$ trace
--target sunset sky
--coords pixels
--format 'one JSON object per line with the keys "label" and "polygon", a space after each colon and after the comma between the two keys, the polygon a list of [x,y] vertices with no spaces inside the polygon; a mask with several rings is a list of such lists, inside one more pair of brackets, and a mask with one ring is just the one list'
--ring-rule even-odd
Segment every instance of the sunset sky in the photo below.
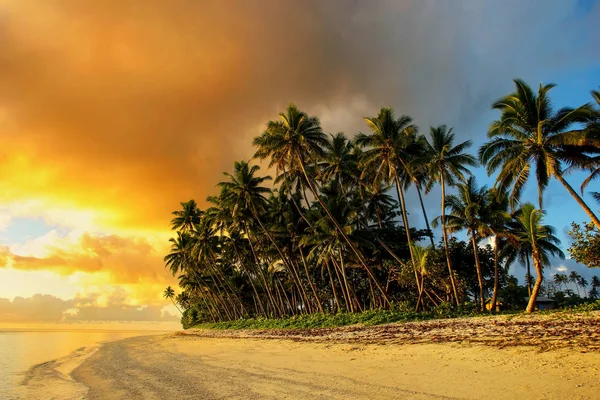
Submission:
{"label": "sunset sky", "polygon": [[[460,139],[472,138],[477,146],[484,141],[488,125],[496,115],[489,107],[493,101],[512,90],[512,79],[519,76],[535,86],[539,82],[559,84],[552,92],[557,106],[575,106],[590,101],[589,91],[600,87],[600,4],[585,0],[430,1],[426,0],[335,1],[113,0],[0,0],[0,274],[0,322],[119,321],[177,321],[176,310],[160,296],[166,285],[177,285],[161,261],[168,248],[170,214],[181,202],[194,197],[203,207],[205,196],[216,193],[215,185],[236,160],[252,157],[251,139],[291,101],[311,114],[319,116],[326,132],[344,131],[349,137],[366,128],[361,117],[375,115],[381,106],[392,105],[398,113],[411,115],[424,132],[432,125],[444,123],[454,127]],[[585,215],[560,185],[553,181],[545,197],[549,223],[555,225],[567,250],[569,221],[586,221]],[[570,260],[555,263],[554,270],[576,270],[588,277],[593,274]],[[439,192],[432,192],[427,202],[432,215],[438,212]],[[494,182],[481,171],[476,172],[481,184]],[[567,177],[578,188],[583,173]],[[536,200],[534,186],[524,195]]]}

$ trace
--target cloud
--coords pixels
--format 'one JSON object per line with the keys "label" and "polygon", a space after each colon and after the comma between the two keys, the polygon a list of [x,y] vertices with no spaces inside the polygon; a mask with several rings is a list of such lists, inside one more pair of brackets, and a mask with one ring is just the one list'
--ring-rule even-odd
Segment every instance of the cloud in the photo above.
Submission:
{"label": "cloud", "polygon": [[[532,82],[553,78],[559,71],[583,69],[600,63],[599,4],[583,9],[578,2],[560,1],[510,0],[505,2],[404,0],[371,2],[266,0],[259,2],[213,0],[53,1],[0,1],[0,87],[0,231],[15,217],[41,217],[50,225],[66,227],[69,234],[55,232],[27,242],[0,249],[0,265],[24,271],[54,270],[90,290],[106,293],[111,284],[130,285],[130,297],[154,305],[158,286],[172,281],[162,263],[171,211],[192,197],[202,203],[235,160],[252,157],[251,139],[292,100],[309,113],[319,115],[327,132],[345,131],[348,136],[366,128],[361,117],[374,115],[381,106],[393,105],[398,113],[411,115],[425,132],[429,125],[444,123],[454,126],[459,137],[481,141],[490,119],[489,103],[512,89],[510,80],[518,75]],[[431,216],[438,212],[439,193],[433,192],[425,199]],[[409,190],[411,218],[422,227],[418,204]],[[112,311],[79,310],[77,316]]]}
{"label": "cloud", "polygon": [[16,270],[49,270],[65,275],[70,275],[76,272],[96,273],[101,272],[108,274],[112,283],[139,283],[143,281],[158,283],[172,283],[172,278],[169,271],[165,269],[162,259],[168,250],[167,242],[139,237],[125,237],[113,234],[95,235],[85,232],[81,233],[73,232],[64,236],[53,230],[44,235],[23,243],[0,249],[0,265],[9,265]]}
{"label": "cloud", "polygon": [[[302,2],[267,0],[258,4],[241,1],[123,1],[81,2],[66,0],[53,2],[39,1],[5,2],[0,5],[2,53],[0,60],[0,118],[3,138],[0,192],[3,200],[38,199],[51,207],[93,210],[97,224],[162,228],[168,226],[168,214],[180,201],[195,197],[202,201],[235,158],[248,158],[252,153],[248,138],[261,132],[258,128],[293,100],[311,112],[322,111],[329,131],[344,129],[351,135],[363,127],[361,116],[374,114],[381,105],[393,105],[401,112],[413,115],[422,126],[441,122],[458,125],[461,136],[487,112],[489,102],[509,89],[510,79],[518,74],[538,80],[540,75],[597,58],[598,37],[594,22],[598,6],[582,17],[575,2],[547,1],[542,8],[537,1],[481,2],[380,1],[375,4],[354,1]],[[355,112],[347,118],[333,120],[328,113],[339,116],[349,107]],[[571,45],[584,34],[587,40]],[[531,26],[531,19],[544,22]]]}
{"label": "cloud", "polygon": [[12,300],[0,298],[0,320],[4,323],[55,323],[117,321],[123,322],[142,321],[177,321],[179,317],[161,309],[166,305],[149,305],[141,306],[128,303],[128,297],[125,290],[117,288],[107,296],[96,293],[85,296],[78,296],[73,299],[65,300],[49,295],[37,294],[29,298],[17,297]]}

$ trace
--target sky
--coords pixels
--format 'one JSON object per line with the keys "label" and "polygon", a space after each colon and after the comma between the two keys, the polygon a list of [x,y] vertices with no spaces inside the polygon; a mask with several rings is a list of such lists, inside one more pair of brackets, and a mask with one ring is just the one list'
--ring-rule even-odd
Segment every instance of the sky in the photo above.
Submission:
{"label": "sky", "polygon": [[[586,0],[507,0],[502,2],[467,0],[292,1],[156,0],[107,0],[100,2],[68,0],[0,0],[0,181],[0,322],[177,321],[177,310],[160,296],[166,285],[177,285],[161,261],[168,249],[170,212],[192,197],[202,205],[235,160],[252,158],[251,138],[260,134],[265,124],[292,102],[312,115],[318,115],[326,132],[344,131],[349,137],[367,128],[361,118],[375,115],[382,106],[393,106],[398,114],[411,115],[424,132],[441,123],[454,127],[459,140],[473,140],[473,152],[485,141],[488,124],[498,116],[489,105],[512,90],[512,78],[521,77],[532,84],[556,82],[552,95],[556,106],[575,106],[591,101],[589,91],[600,87],[600,4]],[[586,221],[586,216],[558,183],[553,182],[546,193],[547,221],[557,228],[566,251],[570,221]],[[576,270],[590,278],[593,272],[568,259],[554,263],[551,272]],[[434,191],[425,199],[431,216],[439,212],[439,191]],[[410,193],[412,224],[421,227],[415,193]],[[481,169],[474,172],[481,184],[494,183]],[[577,188],[585,175],[574,173],[567,178]],[[535,186],[531,185],[524,195],[536,200]]]}

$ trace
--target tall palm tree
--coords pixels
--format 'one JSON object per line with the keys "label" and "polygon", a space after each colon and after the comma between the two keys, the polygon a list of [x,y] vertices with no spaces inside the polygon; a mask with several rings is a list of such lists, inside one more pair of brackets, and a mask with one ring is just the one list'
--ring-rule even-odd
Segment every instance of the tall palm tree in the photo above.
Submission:
{"label": "tall palm tree", "polygon": [[589,285],[588,281],[582,276],[581,275],[578,279],[578,285],[581,287],[584,294],[585,296],[585,290]]}
{"label": "tall palm tree", "polygon": [[599,276],[593,276],[591,280],[591,288],[588,294],[588,297],[593,299],[597,299],[599,296],[600,280]]}
{"label": "tall palm tree", "polygon": [[[600,148],[600,126],[600,91],[592,91],[591,94],[598,107],[595,111],[594,117],[586,126],[586,133],[591,139],[597,141],[596,147]],[[600,155],[596,155],[590,158],[588,168],[589,168],[590,174],[584,181],[581,186],[581,192],[582,194],[590,182],[600,177]],[[600,192],[591,192],[592,196],[600,203]]]}
{"label": "tall palm tree", "polygon": [[568,280],[569,282],[574,284],[575,285],[578,296],[580,296],[579,285],[579,281],[581,277],[581,275],[575,271],[571,271],[568,276]]}
{"label": "tall palm tree", "polygon": [[265,195],[271,193],[271,189],[261,186],[265,181],[271,180],[270,176],[259,177],[255,176],[256,172],[260,170],[260,167],[255,165],[251,167],[246,161],[234,162],[234,174],[224,173],[230,180],[218,183],[222,190],[221,197],[233,214],[248,212],[258,224],[263,232],[277,252],[282,262],[291,275],[299,292],[303,297],[304,302],[307,307],[309,303],[308,297],[304,288],[300,281],[299,275],[293,264],[284,253],[279,245],[276,241],[271,233],[266,227],[261,219],[261,215],[265,213],[265,208],[267,201]]}
{"label": "tall palm tree", "polygon": [[309,116],[298,109],[295,105],[291,104],[284,113],[280,113],[280,120],[268,122],[264,133],[254,139],[253,144],[258,147],[255,157],[261,159],[270,158],[269,167],[276,167],[277,173],[295,169],[301,171],[304,177],[304,181],[323,210],[339,232],[357,258],[360,264],[368,273],[389,306],[389,299],[383,288],[376,278],[371,268],[366,262],[356,246],[352,242],[335,219],[320,196],[315,182],[307,173],[307,165],[316,163],[324,158],[326,154],[325,148],[328,144],[327,138],[322,129],[318,118]]}
{"label": "tall palm tree", "polygon": [[499,288],[499,274],[501,254],[501,245],[509,235],[508,223],[512,220],[508,210],[508,197],[505,192],[496,188],[492,188],[487,191],[487,199],[485,203],[485,207],[481,212],[482,223],[480,226],[480,234],[484,237],[493,237],[494,265],[494,280],[490,311],[495,314]]}
{"label": "tall palm tree", "polygon": [[543,268],[541,250],[538,245],[541,240],[547,240],[552,236],[554,236],[555,230],[551,225],[543,225],[543,212],[530,203],[525,203],[520,209],[517,214],[517,219],[521,227],[520,231],[514,233],[515,238],[520,241],[528,242],[531,247],[533,263],[536,270],[537,276],[526,310],[529,313],[533,311],[535,307],[535,303],[543,280]]}
{"label": "tall palm tree", "polygon": [[322,178],[322,183],[327,184],[332,181],[339,187],[343,195],[346,196],[350,188],[357,182],[358,174],[356,153],[353,151],[354,143],[346,138],[342,132],[335,135],[331,135],[331,140],[326,147],[326,154],[324,158],[319,164],[320,173]]}
{"label": "tall palm tree", "polygon": [[564,285],[566,290],[566,285],[568,281],[568,277],[564,274],[559,273],[555,273],[553,279],[554,283],[559,287],[559,289]]}
{"label": "tall palm tree", "polygon": [[413,252],[411,234],[403,188],[402,181],[406,175],[409,164],[414,157],[416,126],[412,124],[412,119],[406,115],[396,118],[391,108],[382,108],[376,117],[364,118],[371,131],[370,134],[359,133],[354,140],[359,147],[366,148],[360,161],[363,171],[362,178],[369,173],[373,178],[372,187],[379,187],[382,182],[390,185],[395,185],[401,209],[402,218],[409,246],[409,250],[417,284],[419,286],[416,263]]}
{"label": "tall palm tree", "polygon": [[456,303],[458,306],[460,302],[457,290],[449,253],[445,209],[446,186],[452,186],[458,181],[465,182],[466,176],[471,174],[467,167],[478,164],[473,156],[465,152],[473,143],[469,140],[465,141],[453,147],[455,136],[452,128],[448,129],[445,125],[430,128],[430,140],[425,140],[426,150],[424,161],[427,166],[428,176],[428,180],[426,186],[426,193],[430,191],[435,183],[440,183],[442,195],[441,206],[441,222],[447,265]]}
{"label": "tall palm tree", "polygon": [[[529,241],[509,241],[508,245],[502,250],[502,258],[506,260],[506,265],[510,265],[517,260],[526,267],[526,282],[528,289],[528,295],[531,296],[531,287],[532,283],[531,266],[530,262],[532,251],[531,245]],[[560,248],[560,241],[554,234],[548,234],[547,237],[539,238],[537,243],[541,262],[543,266],[551,266],[551,261],[550,256],[557,258],[565,259],[565,255]],[[510,232],[515,233],[522,229],[522,225],[514,219],[508,223]]]}
{"label": "tall palm tree", "polygon": [[200,221],[202,215],[202,211],[198,207],[194,199],[185,202],[181,202],[182,209],[177,211],[171,212],[174,217],[171,221],[171,226],[173,230],[180,230],[188,232],[192,230]]}
{"label": "tall palm tree", "polygon": [[176,308],[182,315],[182,312],[175,302],[174,299],[175,295],[175,291],[173,290],[171,286],[167,286],[163,293],[163,297],[166,299],[169,299]]}
{"label": "tall palm tree", "polygon": [[481,162],[486,164],[488,175],[500,169],[496,182],[498,187],[510,189],[510,207],[515,208],[533,167],[537,181],[539,209],[543,211],[543,194],[551,177],[556,178],[575,199],[599,229],[600,221],[584,201],[563,177],[563,164],[584,167],[589,164],[590,157],[586,153],[595,149],[594,144],[583,130],[568,130],[578,124],[588,122],[594,113],[591,105],[585,104],[576,108],[563,108],[555,111],[552,107],[548,92],[556,85],[540,85],[537,94],[522,80],[515,79],[516,91],[494,103],[493,108],[501,111],[500,119],[492,122],[488,132],[489,141],[480,148],[479,155]]}
{"label": "tall palm tree", "polygon": [[[478,187],[475,177],[469,177],[466,182],[457,184],[458,195],[454,195],[446,196],[445,203],[446,207],[450,210],[450,214],[446,216],[446,227],[449,232],[456,232],[464,230],[468,231],[473,249],[476,269],[480,292],[480,301],[481,311],[485,310],[484,286],[479,257],[479,252],[478,243],[481,237],[479,233],[483,226],[482,213],[486,206],[487,196],[487,186]],[[437,225],[438,219],[434,220],[434,226]]]}

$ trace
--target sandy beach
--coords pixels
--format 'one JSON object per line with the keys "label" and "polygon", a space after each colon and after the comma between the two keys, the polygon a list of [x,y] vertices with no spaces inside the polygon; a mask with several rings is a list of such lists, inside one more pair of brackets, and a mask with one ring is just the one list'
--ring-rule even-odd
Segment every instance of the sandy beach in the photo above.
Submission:
{"label": "sandy beach", "polygon": [[[377,327],[352,327],[339,329],[296,332],[286,338],[253,330],[255,338],[245,331],[189,331],[161,336],[139,337],[104,344],[99,350],[86,352],[83,362],[69,374],[72,380],[69,395],[46,398],[92,399],[416,399],[596,399],[600,390],[600,353],[595,347],[600,339],[598,314],[584,317],[535,319],[526,322],[499,317],[479,326],[478,319],[388,325]],[[512,325],[524,331],[520,336],[538,335],[543,329],[547,334],[525,344],[518,337],[505,335],[503,345],[491,340],[499,329],[510,333]],[[457,338],[464,329],[469,336],[479,328],[480,340],[435,340],[439,337]],[[539,346],[559,335],[564,335],[564,346]],[[566,326],[577,326],[584,341],[566,340],[575,333]],[[421,339],[412,343],[406,338],[415,336],[411,330],[422,330]],[[41,379],[51,386],[49,379],[39,376],[31,378],[30,384],[39,384]],[[405,333],[389,336],[394,329]],[[454,329],[455,335],[439,336]],[[472,324],[470,332],[466,324]],[[82,387],[89,388],[85,394]]]}

